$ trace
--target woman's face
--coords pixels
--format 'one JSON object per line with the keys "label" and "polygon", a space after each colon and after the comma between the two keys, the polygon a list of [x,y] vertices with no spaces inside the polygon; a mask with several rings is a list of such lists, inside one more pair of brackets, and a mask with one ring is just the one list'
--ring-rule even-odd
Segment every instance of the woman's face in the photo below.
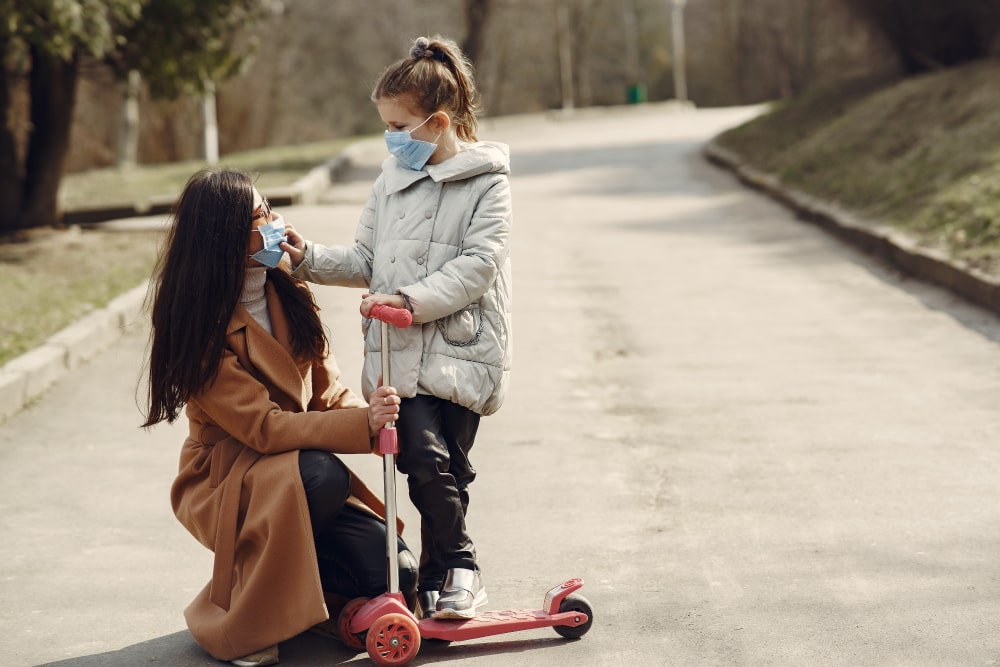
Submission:
{"label": "woman's face", "polygon": [[274,219],[274,214],[271,210],[267,200],[263,198],[256,188],[253,188],[253,202],[252,223],[247,255],[247,264],[251,266],[260,265],[249,257],[264,248],[264,243],[262,235],[257,231],[260,226],[270,223]]}

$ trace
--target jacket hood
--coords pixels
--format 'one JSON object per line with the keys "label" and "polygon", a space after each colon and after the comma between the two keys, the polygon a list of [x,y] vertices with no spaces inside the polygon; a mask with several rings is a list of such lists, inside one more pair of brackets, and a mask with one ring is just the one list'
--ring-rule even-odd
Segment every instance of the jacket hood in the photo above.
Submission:
{"label": "jacket hood", "polygon": [[406,167],[394,156],[390,155],[382,164],[382,171],[388,193],[400,191],[425,177],[429,177],[436,182],[458,181],[487,173],[509,174],[510,168],[509,147],[504,143],[483,141],[465,145],[464,149],[454,156],[438,164],[428,165],[422,170],[413,170]]}

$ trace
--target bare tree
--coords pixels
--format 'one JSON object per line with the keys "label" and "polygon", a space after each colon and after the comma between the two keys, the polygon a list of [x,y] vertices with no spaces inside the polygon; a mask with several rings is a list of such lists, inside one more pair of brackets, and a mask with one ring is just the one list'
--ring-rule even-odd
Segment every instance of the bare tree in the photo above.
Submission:
{"label": "bare tree", "polygon": [[[485,115],[522,113],[562,107],[556,5],[565,6],[570,30],[571,80],[575,107],[624,103],[628,85],[644,84],[650,101],[674,98],[669,0],[437,0],[433,3],[408,0],[379,0],[379,11],[355,0],[283,0],[284,12],[247,31],[243,41],[258,44],[258,56],[234,78],[218,84],[219,141],[222,155],[238,150],[322,140],[378,131],[381,127],[368,99],[373,84],[384,67],[405,55],[414,37],[441,34],[458,41],[474,61]],[[797,93],[813,83],[860,76],[875,69],[895,66],[896,58],[879,33],[847,7],[850,0],[689,0],[685,9],[688,97],[700,106],[749,103]],[[173,102],[152,101],[146,90],[141,98],[139,163],[197,158],[200,112],[195,95]],[[69,164],[74,168],[114,163],[120,139],[117,126],[106,129],[102,118],[120,118],[121,90],[95,81],[81,81],[80,106],[73,123],[85,129],[73,139]],[[28,124],[26,111],[15,113],[12,123]],[[955,0],[960,3],[988,0]]]}
{"label": "bare tree", "polygon": [[466,30],[464,39],[461,44],[461,48],[473,63],[477,63],[481,61],[485,44],[485,37],[488,22],[493,5],[492,0],[464,0],[464,9]]}

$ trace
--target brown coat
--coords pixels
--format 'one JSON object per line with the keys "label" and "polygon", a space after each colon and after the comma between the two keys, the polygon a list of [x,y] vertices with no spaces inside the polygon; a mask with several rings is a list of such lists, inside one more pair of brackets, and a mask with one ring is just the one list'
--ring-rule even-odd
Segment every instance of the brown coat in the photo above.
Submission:
{"label": "brown coat", "polygon": [[[215,553],[213,577],[185,610],[186,623],[197,642],[216,659],[232,660],[294,636],[329,618],[321,586],[306,497],[298,469],[298,449],[318,449],[341,454],[371,452],[366,403],[339,382],[339,371],[331,357],[324,365],[296,361],[290,353],[288,324],[276,293],[268,283],[266,292],[274,336],[270,335],[239,305],[227,329],[227,344],[217,378],[186,405],[190,431],[182,449],[178,474],[170,496],[177,519],[204,545]],[[384,517],[384,505],[352,474],[352,502]]]}

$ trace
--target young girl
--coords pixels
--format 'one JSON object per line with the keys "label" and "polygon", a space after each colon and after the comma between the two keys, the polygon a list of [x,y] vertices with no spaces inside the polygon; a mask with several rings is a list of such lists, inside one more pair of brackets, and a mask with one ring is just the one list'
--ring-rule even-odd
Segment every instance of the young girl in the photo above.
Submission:
{"label": "young girl", "polygon": [[[206,170],[193,175],[179,198],[155,280],[146,427],[175,420],[183,407],[189,426],[170,498],[178,520],[215,555],[212,578],[184,612],[195,640],[214,657],[242,667],[258,667],[278,662],[278,643],[326,621],[333,602],[378,595],[386,590],[384,507],[335,454],[371,453],[372,437],[397,415],[399,399],[388,385],[372,393],[370,406],[341,383],[314,300],[306,284],[290,276],[277,244],[285,224],[269,208],[246,174],[232,170]],[[400,587],[414,598],[417,562],[400,539]]]}
{"label": "young girl", "polygon": [[[353,246],[323,247],[289,230],[289,242],[280,246],[292,256],[295,276],[323,284],[370,288],[362,299],[361,314],[367,318],[374,303],[412,310],[414,327],[392,332],[393,384],[402,398],[397,425],[400,443],[398,468],[407,475],[410,497],[422,518],[422,551],[417,591],[423,613],[438,618],[470,618],[488,600],[467,529],[468,488],[476,473],[468,458],[481,416],[496,412],[505,397],[511,363],[511,278],[509,244],[512,221],[508,148],[503,144],[477,141],[476,90],[469,61],[452,41],[420,37],[407,57],[390,66],[379,79],[371,96],[387,129],[385,135],[389,152],[363,212]],[[379,382],[380,330],[365,319],[364,392],[373,391]]]}

